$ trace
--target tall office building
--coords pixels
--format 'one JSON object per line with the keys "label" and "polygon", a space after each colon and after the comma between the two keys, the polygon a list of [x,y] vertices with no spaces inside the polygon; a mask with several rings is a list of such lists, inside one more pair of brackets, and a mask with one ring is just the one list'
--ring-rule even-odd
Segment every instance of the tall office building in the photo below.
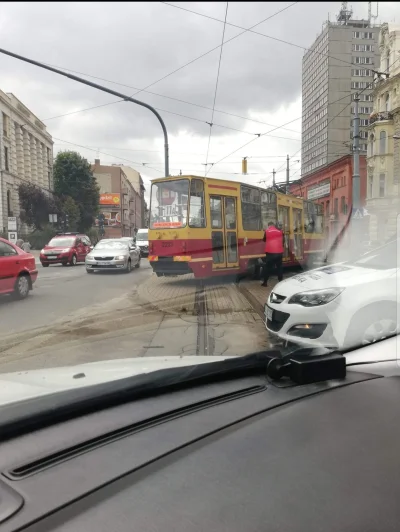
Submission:
{"label": "tall office building", "polygon": [[367,147],[367,132],[368,118],[372,111],[373,69],[378,70],[380,58],[378,39],[380,27],[369,20],[352,20],[352,11],[347,9],[347,2],[343,2],[342,7],[336,22],[326,22],[321,33],[303,58],[302,71],[302,177],[330,163],[351,152],[352,138],[352,121],[354,114],[353,94],[361,91],[359,109],[361,138],[360,143],[361,154],[365,154]]}

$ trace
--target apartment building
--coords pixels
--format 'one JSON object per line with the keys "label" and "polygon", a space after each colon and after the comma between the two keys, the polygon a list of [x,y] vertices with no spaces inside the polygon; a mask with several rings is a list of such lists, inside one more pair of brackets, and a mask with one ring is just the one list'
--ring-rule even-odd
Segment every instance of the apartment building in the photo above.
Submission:
{"label": "apartment building", "polygon": [[112,165],[101,165],[100,159],[95,159],[95,163],[91,168],[98,184],[100,188],[100,211],[104,214],[105,222],[105,237],[113,238],[123,236],[134,236],[137,229],[141,227],[140,220],[137,216],[138,209],[140,208],[140,197],[125,173],[120,166]]}
{"label": "apartment building", "polygon": [[19,219],[20,212],[18,190],[20,183],[32,183],[51,194],[53,190],[53,141],[44,124],[17,98],[11,93],[5,93],[0,90],[0,232],[7,232],[7,217],[17,217],[18,232],[27,231]]}
{"label": "apartment building", "polygon": [[135,206],[135,228],[141,228],[146,227],[145,214],[145,200],[144,196],[145,190],[143,179],[138,171],[128,166],[124,165],[114,165],[120,167],[125,174],[132,185],[137,194],[135,201],[137,200],[137,204]]}
{"label": "apartment building", "polygon": [[343,4],[336,22],[326,22],[322,31],[303,58],[302,71],[302,176],[312,173],[351,152],[354,109],[353,99],[356,92],[361,90],[359,111],[361,138],[360,145],[361,153],[366,155],[368,131],[367,133],[368,120],[373,104],[373,70],[378,68],[380,56],[378,42],[380,28],[366,20],[352,20],[352,11]]}
{"label": "apartment building", "polygon": [[367,189],[367,209],[369,216],[370,241],[381,241],[395,234],[397,227],[397,218],[400,213],[400,190],[399,186],[400,172],[400,27],[384,24],[381,30],[379,38],[380,60],[379,72],[387,72],[388,76],[380,75],[376,80],[373,94],[374,100],[373,112],[370,117],[368,129],[369,133],[367,163],[368,180]]}

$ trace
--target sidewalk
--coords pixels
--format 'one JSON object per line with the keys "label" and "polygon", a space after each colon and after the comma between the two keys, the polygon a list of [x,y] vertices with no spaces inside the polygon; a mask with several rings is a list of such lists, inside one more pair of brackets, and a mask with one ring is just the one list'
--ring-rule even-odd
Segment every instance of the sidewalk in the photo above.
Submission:
{"label": "sidewalk", "polygon": [[40,250],[31,250],[30,253],[35,257],[35,261],[38,266],[40,263],[40,258],[39,260],[40,254]]}

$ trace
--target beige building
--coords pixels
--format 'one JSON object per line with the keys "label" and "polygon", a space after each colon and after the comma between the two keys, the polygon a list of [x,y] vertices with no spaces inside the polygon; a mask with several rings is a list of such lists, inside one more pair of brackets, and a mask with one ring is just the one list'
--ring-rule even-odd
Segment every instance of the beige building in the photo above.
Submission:
{"label": "beige building", "polygon": [[400,212],[399,189],[400,167],[400,48],[400,29],[384,24],[379,34],[380,62],[379,72],[389,73],[388,77],[382,75],[377,79],[373,93],[374,100],[373,111],[369,119],[369,128],[367,162],[367,210],[370,215],[370,240],[376,241],[388,238],[395,233],[397,225],[397,217]]}
{"label": "beige building", "polygon": [[110,238],[122,236],[134,236],[136,230],[141,227],[140,212],[140,197],[125,173],[122,167],[114,165],[110,166],[105,165],[101,165],[99,159],[95,159],[95,163],[92,167],[93,174],[100,188],[100,211],[105,215],[105,236]]}
{"label": "beige building", "polygon": [[139,204],[135,210],[135,223],[137,228],[141,228],[145,227],[145,199],[144,197],[145,189],[142,177],[138,171],[128,166],[122,165],[114,165],[120,167],[125,174],[135,190],[139,196],[140,200]]}
{"label": "beige building", "polygon": [[23,233],[27,230],[19,220],[20,211],[19,207],[18,186],[23,183],[33,183],[45,191],[53,191],[53,176],[52,172],[53,158],[53,143],[51,135],[47,132],[46,127],[40,120],[11,93],[5,93],[0,90],[0,232],[7,232],[7,220],[9,216],[17,217],[18,231]]}

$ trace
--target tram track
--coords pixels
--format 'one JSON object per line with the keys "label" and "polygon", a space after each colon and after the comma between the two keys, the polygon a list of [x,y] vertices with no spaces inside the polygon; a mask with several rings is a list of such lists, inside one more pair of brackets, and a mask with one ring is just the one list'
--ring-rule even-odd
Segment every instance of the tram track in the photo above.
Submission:
{"label": "tram track", "polygon": [[200,279],[196,285],[194,308],[195,313],[197,316],[197,331],[196,354],[198,356],[213,356],[215,344],[211,334],[210,334],[208,309],[207,304],[207,294],[205,282]]}

